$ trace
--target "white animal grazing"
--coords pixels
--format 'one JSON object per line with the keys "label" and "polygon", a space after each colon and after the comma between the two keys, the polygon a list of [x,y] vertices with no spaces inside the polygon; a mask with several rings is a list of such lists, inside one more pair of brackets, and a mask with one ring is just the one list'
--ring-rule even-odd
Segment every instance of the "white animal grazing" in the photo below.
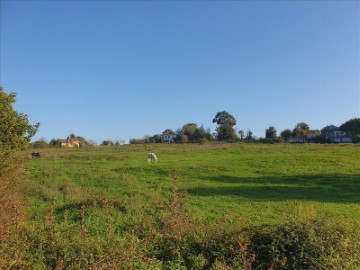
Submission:
{"label": "white animal grazing", "polygon": [[156,155],[154,153],[150,152],[148,155],[148,163],[156,163],[158,159]]}

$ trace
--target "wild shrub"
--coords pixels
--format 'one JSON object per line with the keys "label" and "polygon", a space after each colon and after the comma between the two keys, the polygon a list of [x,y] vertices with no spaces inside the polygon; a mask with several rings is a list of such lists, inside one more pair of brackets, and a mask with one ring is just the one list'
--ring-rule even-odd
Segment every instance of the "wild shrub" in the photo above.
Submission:
{"label": "wild shrub", "polygon": [[252,265],[252,269],[353,269],[357,269],[360,265],[360,233],[358,227],[349,224],[335,223],[325,218],[317,218],[317,219],[296,223],[262,226],[251,228],[248,232],[250,235],[249,246],[249,250],[255,254],[255,259]]}

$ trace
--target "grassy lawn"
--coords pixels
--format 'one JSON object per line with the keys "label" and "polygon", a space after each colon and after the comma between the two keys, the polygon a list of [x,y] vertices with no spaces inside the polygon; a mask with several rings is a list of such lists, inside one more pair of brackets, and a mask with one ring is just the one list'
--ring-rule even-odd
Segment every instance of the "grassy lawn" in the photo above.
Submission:
{"label": "grassy lawn", "polygon": [[[75,208],[85,201],[99,201],[107,199],[127,209],[129,213],[141,213],[167,199],[174,176],[178,179],[179,188],[187,193],[187,210],[197,218],[207,222],[218,220],[227,216],[237,217],[253,223],[278,223],[292,215],[307,214],[325,215],[347,220],[360,220],[360,145],[264,145],[242,144],[190,144],[186,145],[160,144],[158,145],[127,145],[109,148],[65,149],[43,149],[41,159],[29,160],[26,165],[27,176],[30,180],[28,198],[32,203],[34,217],[41,215],[41,209],[46,212],[53,202],[64,209]],[[157,164],[148,164],[146,159],[148,151],[153,151],[160,157]]]}

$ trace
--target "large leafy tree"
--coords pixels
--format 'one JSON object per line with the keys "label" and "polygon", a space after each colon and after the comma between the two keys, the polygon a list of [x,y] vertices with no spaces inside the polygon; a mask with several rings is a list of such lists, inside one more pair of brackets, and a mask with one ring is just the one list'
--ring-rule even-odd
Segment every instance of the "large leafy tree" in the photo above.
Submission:
{"label": "large leafy tree", "polygon": [[216,129],[217,134],[216,136],[217,140],[222,141],[232,141],[236,139],[236,135],[235,131],[233,127],[234,126],[236,125],[236,119],[229,113],[225,111],[221,111],[223,112],[218,112],[213,120],[213,123],[217,123],[219,125]]}
{"label": "large leafy tree", "polygon": [[309,125],[304,122],[300,122],[299,124],[298,122],[293,131],[293,135],[298,137],[301,138],[305,138],[307,133],[309,130]]}
{"label": "large leafy tree", "polygon": [[25,148],[30,141],[30,140],[35,134],[39,126],[39,123],[32,125],[29,124],[28,116],[22,113],[18,113],[13,109],[13,105],[16,101],[16,93],[5,93],[1,85],[0,87],[0,169],[5,166],[10,159],[11,154],[13,151]]}
{"label": "large leafy tree", "polygon": [[14,110],[12,105],[16,102],[16,93],[10,93],[8,94],[4,92],[2,87],[0,85],[0,148],[5,149],[16,150],[24,148],[30,141],[31,137],[33,137],[38,129],[39,123],[32,125],[29,124],[28,115],[21,113],[19,113]]}
{"label": "large leafy tree", "polygon": [[356,137],[360,136],[360,118],[354,118],[347,121],[340,126],[340,130],[346,132],[349,137]]}
{"label": "large leafy tree", "polygon": [[236,125],[236,119],[229,113],[225,111],[221,111],[223,112],[218,112],[213,120],[213,123],[217,123],[219,125],[228,125],[232,127]]}

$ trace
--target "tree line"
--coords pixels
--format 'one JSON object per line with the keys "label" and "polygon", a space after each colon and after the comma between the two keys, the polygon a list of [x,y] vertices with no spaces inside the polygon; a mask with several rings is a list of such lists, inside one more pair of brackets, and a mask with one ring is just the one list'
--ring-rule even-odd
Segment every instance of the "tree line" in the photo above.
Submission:
{"label": "tree line", "polygon": [[[285,129],[278,134],[276,129],[274,126],[270,126],[265,131],[264,138],[255,138],[252,131],[249,129],[245,131],[243,130],[236,131],[234,127],[237,123],[235,117],[226,111],[221,111],[216,114],[212,121],[212,122],[217,124],[215,133],[211,133],[210,129],[205,129],[202,124],[199,128],[196,123],[189,123],[174,131],[170,129],[166,129],[162,133],[151,136],[146,136],[141,139],[133,139],[129,142],[134,144],[141,143],[159,143],[163,142],[162,135],[166,134],[174,136],[172,138],[173,142],[183,143],[194,142],[215,141],[236,142],[234,141],[253,142],[273,143],[282,142],[287,142],[292,138],[302,139],[304,141],[315,142],[319,143],[324,142],[330,142],[321,135],[320,133],[310,139],[306,138],[310,131],[310,128],[308,124],[304,122],[297,123],[293,129]],[[355,118],[347,121],[340,126],[339,130],[346,132],[347,136],[353,140],[353,142],[360,142],[360,118]]]}
{"label": "tree line", "polygon": [[[245,131],[241,129],[238,131],[234,128],[237,123],[235,117],[226,111],[219,111],[212,120],[217,126],[213,134],[209,128],[205,129],[203,125],[199,126],[195,123],[188,123],[179,128],[174,131],[168,128],[161,133],[163,134],[148,135],[140,139],[131,139],[130,143],[134,144],[139,143],[160,143],[164,141],[162,136],[166,134],[171,136],[171,141],[178,143],[193,143],[211,141],[218,141],[233,142],[237,141],[250,142],[260,142],[269,143],[289,141],[290,138],[306,138],[310,128],[308,124],[304,122],[297,123],[293,129],[285,129],[278,135],[275,127],[271,126],[265,130],[265,138],[254,138],[253,133],[250,129]],[[8,94],[4,92],[2,85],[0,87],[0,168],[6,165],[11,158],[12,153],[17,150],[24,149],[38,130],[40,123],[30,124],[26,114],[16,112],[13,108],[13,105],[16,101],[16,94],[12,92]],[[347,135],[353,142],[360,143],[360,118],[354,118],[347,121],[340,126],[339,130],[346,132]],[[81,136],[71,133],[66,139],[77,140],[80,147],[93,146],[99,145],[104,146],[120,145],[126,142],[123,140],[104,140],[99,144],[93,140],[88,140]],[[33,147],[61,147],[61,140],[52,138],[49,143],[44,137],[36,142],[32,143]],[[328,142],[320,135],[311,139],[314,142]]]}

